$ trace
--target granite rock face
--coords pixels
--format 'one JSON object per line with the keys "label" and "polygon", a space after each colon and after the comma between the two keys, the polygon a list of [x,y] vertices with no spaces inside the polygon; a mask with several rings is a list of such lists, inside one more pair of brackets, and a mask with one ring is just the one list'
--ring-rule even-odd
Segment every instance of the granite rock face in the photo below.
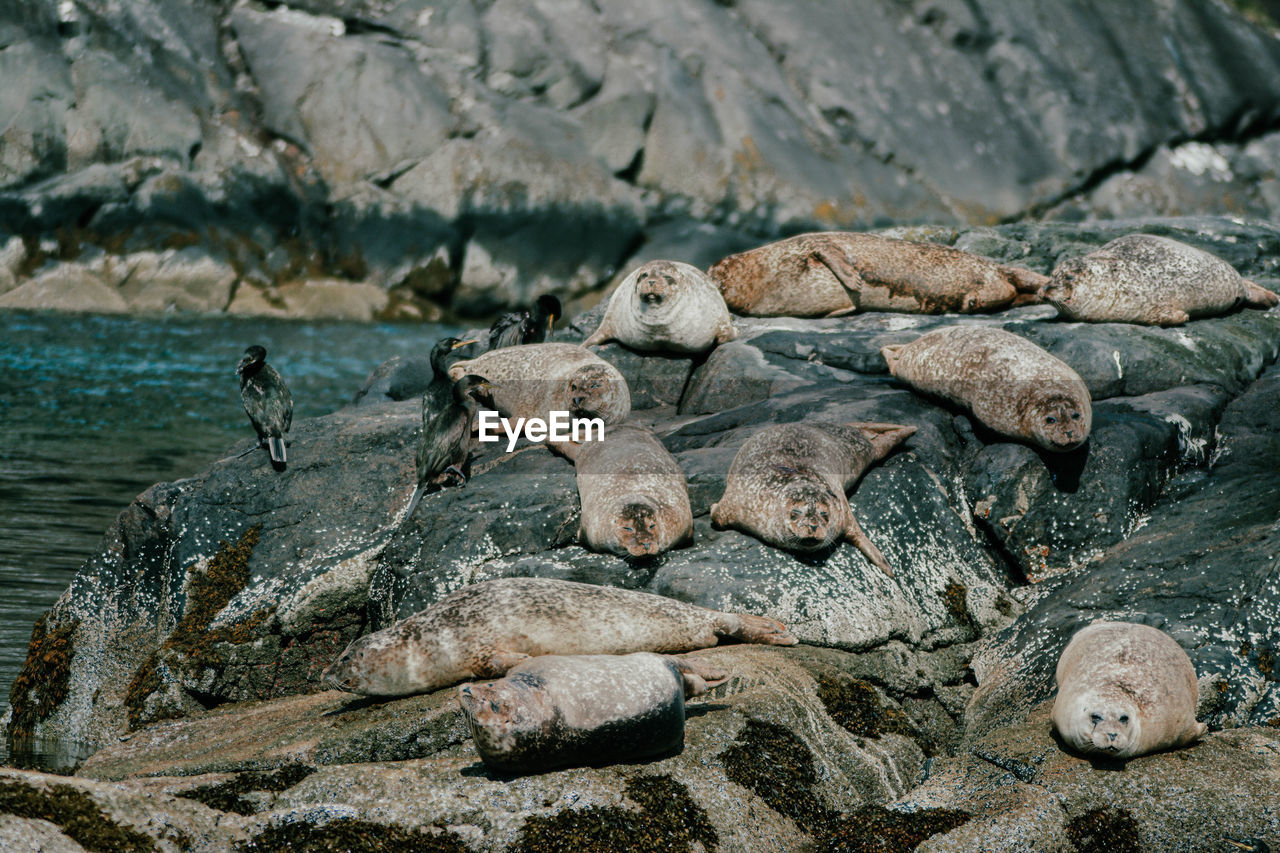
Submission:
{"label": "granite rock face", "polygon": [[[100,253],[122,263],[136,253],[181,248],[235,273],[230,285],[215,277],[202,294],[123,294],[129,311],[179,310],[315,316],[315,310],[277,291],[316,279],[377,287],[386,301],[341,310],[394,318],[486,315],[554,290],[565,301],[592,298],[615,274],[658,254],[704,266],[743,244],[808,230],[929,222],[982,226],[1042,215],[1063,219],[1212,213],[1275,218],[1280,208],[1280,94],[1270,83],[1280,72],[1280,45],[1266,4],[1182,0],[1059,4],[1052,10],[1028,10],[1018,0],[874,2],[852,14],[841,7],[661,0],[638,10],[627,3],[313,0],[290,3],[130,0],[115,3],[33,0],[0,8],[0,242],[20,236],[26,248],[19,284],[66,265],[88,266]],[[104,307],[66,272],[57,290],[26,291],[13,305]],[[711,237],[725,247],[705,258]]]}
{"label": "granite rock face", "polygon": [[[578,542],[580,508],[572,463],[539,445],[478,445],[468,484],[429,493],[407,519],[420,407],[411,390],[423,365],[397,359],[376,370],[351,407],[294,425],[288,469],[276,473],[247,440],[203,474],[150,489],[124,511],[95,556],[38,628],[6,722],[10,736],[68,737],[101,748],[79,772],[120,786],[90,790],[94,797],[170,796],[223,783],[238,798],[218,840],[282,831],[336,832],[374,822],[378,832],[444,832],[464,850],[538,849],[552,831],[573,834],[606,818],[666,840],[682,837],[657,802],[682,803],[682,826],[696,826],[721,849],[842,849],[853,838],[913,837],[932,850],[1074,849],[1107,832],[1141,850],[1207,850],[1160,801],[1201,803],[1192,812],[1215,834],[1280,842],[1274,820],[1277,624],[1277,519],[1280,515],[1280,311],[1242,311],[1172,329],[1060,322],[1046,306],[1029,306],[987,316],[858,315],[829,319],[740,319],[738,339],[696,360],[642,355],[611,345],[600,349],[648,398],[631,419],[653,428],[687,474],[695,542],[648,563],[588,552]],[[382,703],[324,692],[318,674],[348,640],[418,611],[468,583],[517,576],[551,577],[642,590],[712,608],[768,615],[784,622],[803,644],[793,650],[739,646],[699,651],[734,677],[692,708],[684,753],[642,765],[570,770],[510,781],[480,771],[450,691]],[[1121,618],[1159,626],[1185,647],[1197,668],[1209,738],[1188,750],[1138,760],[1120,775],[1065,755],[1049,735],[1044,714],[1058,654],[1073,632],[1095,618]],[[852,489],[852,510],[897,573],[889,579],[849,544],[803,558],[709,523],[736,450],[763,425],[804,420],[901,422],[919,430]],[[998,326],[1037,342],[1079,371],[1095,396],[1093,435],[1083,452],[1054,457],[991,433],[962,411],[916,393],[889,377],[878,349],[952,322]],[[1203,217],[1073,226],[1030,225],[909,231],[1039,269],[1131,230],[1181,235],[1229,259],[1245,274],[1267,283],[1280,247],[1273,227]],[[577,317],[557,339],[580,340],[598,323],[598,310]],[[1235,828],[1226,819],[1243,801],[1258,805]],[[1185,782],[1164,765],[1188,768]]]}

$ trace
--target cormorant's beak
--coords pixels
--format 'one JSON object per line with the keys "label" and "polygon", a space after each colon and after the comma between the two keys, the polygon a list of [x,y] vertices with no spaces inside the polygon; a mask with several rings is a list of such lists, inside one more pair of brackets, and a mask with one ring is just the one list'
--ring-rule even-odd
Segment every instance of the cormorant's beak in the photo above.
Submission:
{"label": "cormorant's beak", "polygon": [[470,344],[478,342],[478,339],[470,339],[472,340],[462,341],[458,342],[452,345],[451,350],[454,350]]}
{"label": "cormorant's beak", "polygon": [[246,367],[251,363],[251,359],[243,359],[238,365],[235,371],[235,375],[241,375]]}
{"label": "cormorant's beak", "polygon": [[554,323],[557,318],[554,314],[548,315],[548,335],[554,330]]}

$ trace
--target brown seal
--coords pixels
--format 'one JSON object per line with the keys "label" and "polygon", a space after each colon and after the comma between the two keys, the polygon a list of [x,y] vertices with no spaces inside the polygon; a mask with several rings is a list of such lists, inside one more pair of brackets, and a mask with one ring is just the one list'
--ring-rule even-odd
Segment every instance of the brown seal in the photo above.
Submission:
{"label": "brown seal", "polygon": [[1029,441],[1049,451],[1064,452],[1077,448],[1089,438],[1092,412],[1090,392],[1082,379],[1070,366],[1027,339],[999,329],[979,326],[949,326],[929,332],[911,343],[881,348],[892,375],[925,393],[933,394],[968,408],[979,421],[1000,434]]}
{"label": "brown seal", "polygon": [[598,330],[584,341],[583,346],[592,346],[615,340],[635,350],[686,353],[703,353],[738,336],[720,292],[712,281],[698,269],[686,263],[657,260],[645,263],[629,274],[613,292]]}
{"label": "brown seal", "polygon": [[621,425],[606,429],[604,440],[551,445],[574,461],[581,505],[581,536],[588,548],[625,557],[652,557],[693,539],[693,523],[685,475],[674,458],[647,428],[630,425]]}
{"label": "brown seal", "polygon": [[825,317],[861,311],[889,311],[915,313],[970,313],[1000,310],[1018,302],[1033,302],[1046,277],[1018,267],[1001,265],[980,256],[937,244],[915,242],[872,234],[841,232],[821,232],[801,235],[727,257],[710,268],[709,275],[719,285],[730,311],[751,316]]}
{"label": "brown seal", "polygon": [[853,544],[875,565],[892,577],[892,569],[881,552],[871,543],[853,515],[845,494],[872,464],[884,458],[900,443],[916,432],[917,427],[892,424],[860,423],[795,423],[770,426],[751,436],[735,456],[728,473],[724,495],[711,509],[712,520],[717,526],[738,528],[776,547],[796,551],[819,551],[842,539]]}
{"label": "brown seal", "polygon": [[715,646],[722,636],[756,644],[793,645],[797,642],[778,621],[764,617],[715,611],[644,592],[543,578],[503,578],[466,586],[422,611],[391,626],[354,640],[322,676],[333,687],[362,694],[391,696],[427,692],[472,678],[497,678],[532,655],[626,654],[638,651],[679,652]]}
{"label": "brown seal", "polygon": [[1061,655],[1055,672],[1058,689],[1052,712],[1053,724],[1064,742],[1076,752],[1126,759],[1191,743],[1206,733],[1206,725],[1195,720],[1199,692],[1195,670],[1186,652],[1168,635],[1150,626],[1124,622],[1096,622],[1074,634]]}
{"label": "brown seal", "polygon": [[684,740],[685,701],[726,680],[727,675],[695,659],[640,652],[627,655],[541,656],[520,663],[495,682],[462,685],[457,691],[478,753],[487,766],[506,774],[541,772],[566,765],[598,765],[634,761],[679,750]]}
{"label": "brown seal", "polygon": [[494,407],[507,418],[537,418],[548,420],[551,411],[566,411],[578,417],[601,418],[607,425],[623,422],[630,413],[630,396],[626,381],[615,367],[592,352],[576,344],[541,343],[509,347],[487,352],[474,359],[456,362],[448,368],[450,377],[456,380],[467,374],[482,376],[492,384],[490,395]]}
{"label": "brown seal", "polygon": [[1265,310],[1280,303],[1280,296],[1242,277],[1230,264],[1212,254],[1168,238],[1143,234],[1133,234],[1113,240],[1090,254],[1060,262],[1043,290],[1043,297],[1068,319],[1095,322],[1122,322],[1162,326],[1179,325],[1195,318],[1224,314],[1242,305]]}

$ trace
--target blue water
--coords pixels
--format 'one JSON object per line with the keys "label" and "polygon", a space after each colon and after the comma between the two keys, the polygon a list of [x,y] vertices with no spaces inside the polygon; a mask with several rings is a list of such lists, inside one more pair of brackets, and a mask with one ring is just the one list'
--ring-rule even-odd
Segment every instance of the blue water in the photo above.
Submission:
{"label": "blue water", "polygon": [[235,368],[245,347],[259,343],[268,350],[268,360],[288,381],[295,404],[294,420],[325,414],[346,405],[371,371],[390,356],[426,353],[438,337],[458,330],[430,325],[319,323],[216,317],[139,318],[0,311],[0,701],[7,705],[9,687],[23,664],[33,623],[57,599],[83,561],[100,546],[103,534],[120,511],[151,484],[197,474],[253,431],[241,407]]}

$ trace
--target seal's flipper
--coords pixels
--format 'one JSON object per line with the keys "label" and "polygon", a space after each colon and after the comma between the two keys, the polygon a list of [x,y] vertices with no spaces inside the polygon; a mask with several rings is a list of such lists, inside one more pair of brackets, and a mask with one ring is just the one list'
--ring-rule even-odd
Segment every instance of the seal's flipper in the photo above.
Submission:
{"label": "seal's flipper", "polygon": [[899,424],[867,422],[854,422],[846,425],[860,429],[865,435],[872,445],[875,460],[880,460],[884,458],[901,443],[918,431],[918,427]]}
{"label": "seal's flipper", "polygon": [[731,320],[726,319],[717,327],[714,340],[717,345],[723,344],[736,339],[738,337],[738,333]]}
{"label": "seal's flipper", "polygon": [[[1051,277],[1023,268],[1010,265],[998,265],[998,269],[1009,283],[1021,294],[1038,294]],[[1033,303],[1021,303],[1025,304],[1035,304]]]}
{"label": "seal's flipper", "polygon": [[612,328],[606,316],[602,321],[600,325],[595,332],[582,342],[581,346],[585,348],[591,346],[601,345],[608,341],[613,339],[614,335]]}
{"label": "seal's flipper", "polygon": [[723,613],[718,613],[714,626],[715,634],[720,637],[730,637],[745,643],[794,646],[799,641],[788,632],[785,626],[773,619],[747,614]]}
{"label": "seal's flipper", "polygon": [[907,344],[899,344],[895,345],[889,345],[881,348],[880,353],[885,358],[890,374],[896,376],[896,367],[902,350]]}
{"label": "seal's flipper", "polygon": [[1264,309],[1273,307],[1280,303],[1280,295],[1259,285],[1251,280],[1245,279],[1245,304],[1251,307]]}
{"label": "seal's flipper", "polygon": [[665,657],[679,669],[683,680],[686,699],[701,695],[710,689],[725,683],[728,679],[728,673],[716,668],[697,658],[665,655]]}
{"label": "seal's flipper", "polygon": [[856,312],[860,307],[863,279],[858,270],[840,253],[827,248],[818,248],[813,251],[812,256],[829,270],[845,289],[852,304],[852,308],[847,311],[833,312],[826,316],[835,316],[839,314]]}
{"label": "seal's flipper", "polygon": [[860,550],[868,560],[882,570],[888,577],[893,577],[894,573],[887,560],[875,545],[871,542],[854,517],[850,514],[849,522],[844,534],[844,538]]}
{"label": "seal's flipper", "polygon": [[575,461],[582,448],[582,443],[570,440],[561,442],[559,441],[553,442],[549,441],[545,443],[546,447],[553,452],[567,459],[571,462]]}
{"label": "seal's flipper", "polygon": [[1188,313],[1182,310],[1168,306],[1163,306],[1155,310],[1153,317],[1154,322],[1162,327],[1181,325],[1189,321],[1190,317]]}
{"label": "seal's flipper", "polygon": [[1046,300],[1041,292],[1034,293],[1019,293],[1010,304],[1010,307],[1021,307],[1031,305],[1036,305],[1045,304]]}
{"label": "seal's flipper", "polygon": [[495,650],[482,659],[475,661],[471,669],[476,678],[500,678],[509,670],[531,657],[527,654],[509,651]]}
{"label": "seal's flipper", "polygon": [[711,505],[709,512],[712,522],[717,528],[724,528],[732,525],[733,519],[727,507],[722,500]]}

